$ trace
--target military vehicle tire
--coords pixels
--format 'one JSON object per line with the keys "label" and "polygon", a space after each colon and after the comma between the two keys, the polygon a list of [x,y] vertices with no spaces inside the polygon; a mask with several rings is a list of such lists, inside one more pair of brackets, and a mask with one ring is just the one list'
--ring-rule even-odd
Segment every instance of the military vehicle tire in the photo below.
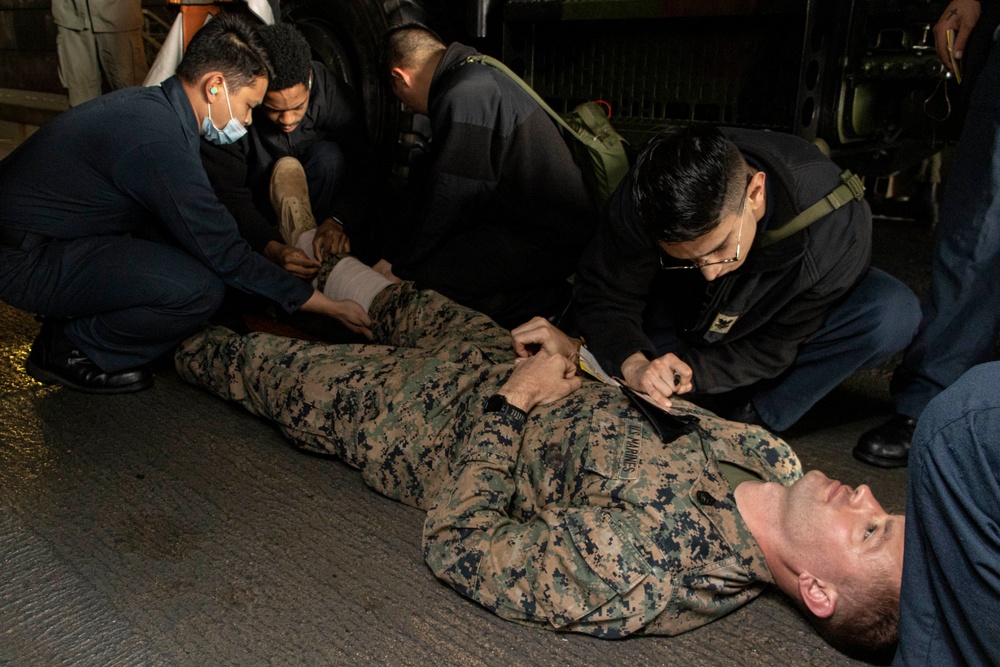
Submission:
{"label": "military vehicle tire", "polygon": [[397,137],[398,102],[382,79],[379,63],[380,42],[387,26],[386,16],[379,0],[292,0],[283,4],[283,20],[295,24],[309,42],[317,59],[325,63],[331,71],[349,84],[360,96],[363,102],[369,136],[380,158],[388,163]]}

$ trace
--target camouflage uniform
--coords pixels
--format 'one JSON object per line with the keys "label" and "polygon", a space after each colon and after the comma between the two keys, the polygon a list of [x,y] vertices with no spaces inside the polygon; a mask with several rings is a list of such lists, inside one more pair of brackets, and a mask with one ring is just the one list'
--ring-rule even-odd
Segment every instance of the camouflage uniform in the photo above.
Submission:
{"label": "camouflage uniform", "polygon": [[421,292],[406,284],[389,287],[377,296],[371,309],[376,339],[389,345],[320,345],[258,333],[242,337],[220,328],[209,329],[182,344],[175,359],[181,376],[278,423],[282,431],[300,447],[334,454],[360,470],[367,484],[386,496],[428,510],[423,547],[428,565],[455,589],[507,619],[607,637],[620,637],[636,632],[678,634],[726,614],[756,596],[771,579],[762,554],[737,511],[734,497],[716,462],[729,461],[772,481],[789,483],[802,474],[798,460],[787,444],[759,428],[727,422],[680,400],[675,411],[700,417],[700,430],[665,444],[617,388],[585,379],[582,389],[555,403],[535,408],[522,428],[502,414],[482,412],[487,398],[503,385],[514,366],[510,334],[486,318],[429,291]]}

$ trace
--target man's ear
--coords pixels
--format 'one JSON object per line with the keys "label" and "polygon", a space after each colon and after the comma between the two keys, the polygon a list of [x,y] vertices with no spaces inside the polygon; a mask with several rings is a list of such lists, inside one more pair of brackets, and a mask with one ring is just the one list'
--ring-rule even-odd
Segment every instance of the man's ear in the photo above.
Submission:
{"label": "man's ear", "polygon": [[762,170],[755,173],[751,180],[748,191],[748,196],[751,206],[755,211],[763,202],[766,191],[766,173]]}
{"label": "man's ear", "polygon": [[211,103],[218,99],[218,95],[224,94],[222,83],[224,78],[221,72],[213,71],[203,75],[200,81],[199,90],[203,95],[205,100]]}
{"label": "man's ear", "polygon": [[836,586],[829,582],[825,582],[804,571],[798,575],[798,590],[803,602],[812,614],[818,618],[828,618],[834,613],[838,596]]}
{"label": "man's ear", "polygon": [[391,77],[396,80],[397,80],[407,87],[411,87],[412,83],[412,75],[405,69],[398,67],[393,67],[390,71]]}

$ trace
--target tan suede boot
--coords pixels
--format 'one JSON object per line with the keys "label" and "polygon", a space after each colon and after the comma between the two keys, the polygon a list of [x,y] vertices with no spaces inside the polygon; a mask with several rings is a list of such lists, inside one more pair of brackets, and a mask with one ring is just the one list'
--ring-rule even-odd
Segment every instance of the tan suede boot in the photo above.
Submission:
{"label": "tan suede boot", "polygon": [[302,233],[316,227],[316,222],[310,207],[307,182],[304,170],[300,162],[292,157],[283,157],[276,162],[273,168],[270,183],[270,199],[279,221],[280,232],[286,244],[294,246]]}

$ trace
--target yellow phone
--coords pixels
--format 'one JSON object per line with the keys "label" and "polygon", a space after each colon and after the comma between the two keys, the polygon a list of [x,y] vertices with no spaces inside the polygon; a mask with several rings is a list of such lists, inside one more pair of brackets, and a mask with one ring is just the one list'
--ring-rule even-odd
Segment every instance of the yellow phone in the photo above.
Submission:
{"label": "yellow phone", "polygon": [[946,33],[947,49],[949,56],[952,71],[958,84],[962,84],[962,80],[960,64],[960,59],[955,57],[954,46],[955,38],[956,34],[954,29],[948,29]]}

